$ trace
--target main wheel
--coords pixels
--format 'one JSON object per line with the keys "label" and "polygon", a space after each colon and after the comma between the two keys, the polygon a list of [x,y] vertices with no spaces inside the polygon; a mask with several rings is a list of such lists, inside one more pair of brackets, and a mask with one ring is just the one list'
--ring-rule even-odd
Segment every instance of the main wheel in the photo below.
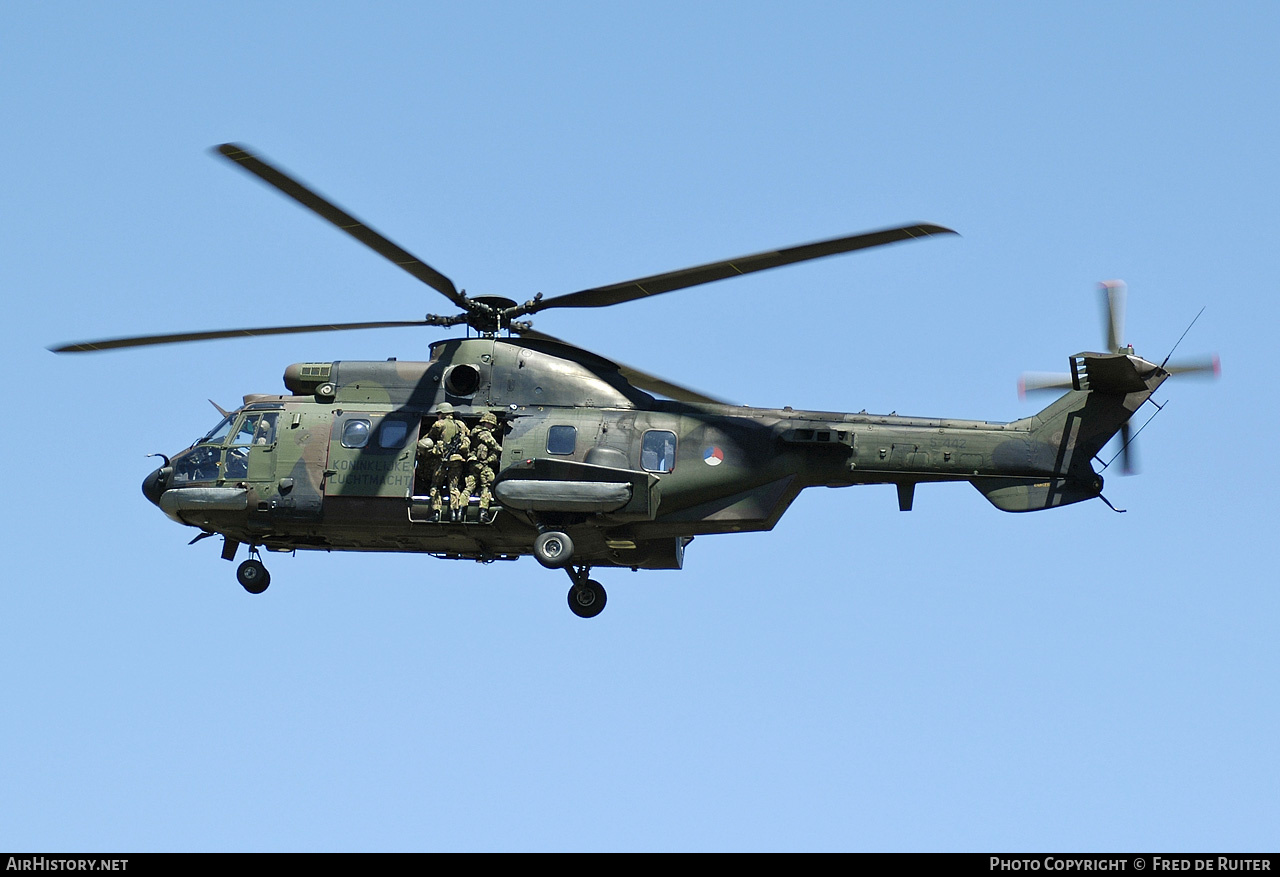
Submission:
{"label": "main wheel", "polygon": [[270,575],[263,564],[257,559],[249,559],[240,564],[237,570],[237,579],[247,592],[254,594],[260,594],[266,590],[270,583]]}
{"label": "main wheel", "polygon": [[576,615],[583,618],[590,618],[600,614],[606,605],[607,597],[605,590],[599,583],[593,580],[589,580],[582,584],[576,584],[571,587],[568,593],[568,603],[571,610]]}
{"label": "main wheel", "polygon": [[533,546],[533,551],[536,558],[544,567],[552,569],[562,568],[571,562],[574,551],[573,542],[567,534],[557,531],[549,531],[540,534],[536,539]]}

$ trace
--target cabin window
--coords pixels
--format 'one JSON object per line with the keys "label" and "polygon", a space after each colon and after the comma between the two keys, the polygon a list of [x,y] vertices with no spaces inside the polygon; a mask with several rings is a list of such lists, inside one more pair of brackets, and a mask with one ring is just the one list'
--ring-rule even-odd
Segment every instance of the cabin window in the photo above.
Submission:
{"label": "cabin window", "polygon": [[403,446],[408,432],[408,423],[400,420],[384,420],[381,426],[379,434],[379,446],[384,449],[398,449]]}
{"label": "cabin window", "polygon": [[368,444],[371,428],[370,420],[353,419],[346,422],[343,428],[341,443],[344,448],[363,448]]}
{"label": "cabin window", "polygon": [[676,449],[676,435],[672,432],[665,430],[647,430],[642,437],[641,464],[643,469],[655,472],[670,472],[674,469]]}
{"label": "cabin window", "polygon": [[575,426],[559,425],[550,427],[547,442],[547,452],[551,454],[568,455],[574,452],[576,444],[576,430]]}

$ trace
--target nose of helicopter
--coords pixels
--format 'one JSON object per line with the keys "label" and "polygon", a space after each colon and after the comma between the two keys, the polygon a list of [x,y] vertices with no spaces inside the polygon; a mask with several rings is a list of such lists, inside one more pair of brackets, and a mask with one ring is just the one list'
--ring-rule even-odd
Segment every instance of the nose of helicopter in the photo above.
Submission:
{"label": "nose of helicopter", "polygon": [[167,488],[172,469],[168,466],[163,466],[146,476],[142,484],[142,491],[145,497],[155,505],[159,506],[161,496]]}

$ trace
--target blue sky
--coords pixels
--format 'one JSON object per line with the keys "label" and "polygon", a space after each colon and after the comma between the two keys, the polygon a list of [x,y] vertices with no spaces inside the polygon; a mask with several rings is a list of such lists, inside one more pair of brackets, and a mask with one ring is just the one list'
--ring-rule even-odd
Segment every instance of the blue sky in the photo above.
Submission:
{"label": "blue sky", "polygon": [[[1278,8],[1273,4],[818,4],[584,4],[10,4],[0,16],[3,361],[13,397],[4,438],[6,583],[0,593],[0,847],[47,850],[1265,850],[1277,847],[1280,707],[1274,554],[1277,413],[1266,360],[1276,350]],[[806,492],[771,533],[697,539],[681,572],[601,571],[610,607],[591,623],[567,612],[564,579],[527,560],[485,567],[402,555],[304,554],[269,558],[274,584],[260,599],[243,593],[213,539],[194,545],[139,494],[151,453],[180,450],[248,392],[279,392],[284,366],[305,360],[421,358],[441,332],[393,330],[202,344],[57,358],[45,346],[85,338],[248,325],[416,318],[443,305],[434,293],[207,151],[228,139],[249,144],[477,294],[550,295],[764,249],[911,221],[940,222],[962,234],[753,275],[607,310],[540,314],[538,329],[745,404],[1014,420],[1037,408],[1014,393],[1020,371],[1062,369],[1069,354],[1102,344],[1095,283],[1118,276],[1129,283],[1128,337],[1140,354],[1161,359],[1202,306],[1207,306],[1178,353],[1221,352],[1223,379],[1167,384],[1168,407],[1140,437],[1141,477],[1108,479],[1118,516],[1097,501],[1039,515],[1004,515],[966,485],[922,486],[908,515],[887,486]]]}

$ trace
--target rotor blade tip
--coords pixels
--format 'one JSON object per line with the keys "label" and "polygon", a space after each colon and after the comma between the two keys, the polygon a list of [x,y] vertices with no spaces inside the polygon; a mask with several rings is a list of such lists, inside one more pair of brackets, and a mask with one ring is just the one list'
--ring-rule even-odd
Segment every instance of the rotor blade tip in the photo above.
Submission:
{"label": "rotor blade tip", "polygon": [[214,147],[212,151],[230,159],[236,159],[242,155],[246,156],[251,154],[245,146],[234,142],[227,142]]}
{"label": "rotor blade tip", "polygon": [[927,234],[933,235],[942,234],[949,234],[959,236],[959,232],[950,228],[931,223],[919,223],[921,229],[925,230]]}

